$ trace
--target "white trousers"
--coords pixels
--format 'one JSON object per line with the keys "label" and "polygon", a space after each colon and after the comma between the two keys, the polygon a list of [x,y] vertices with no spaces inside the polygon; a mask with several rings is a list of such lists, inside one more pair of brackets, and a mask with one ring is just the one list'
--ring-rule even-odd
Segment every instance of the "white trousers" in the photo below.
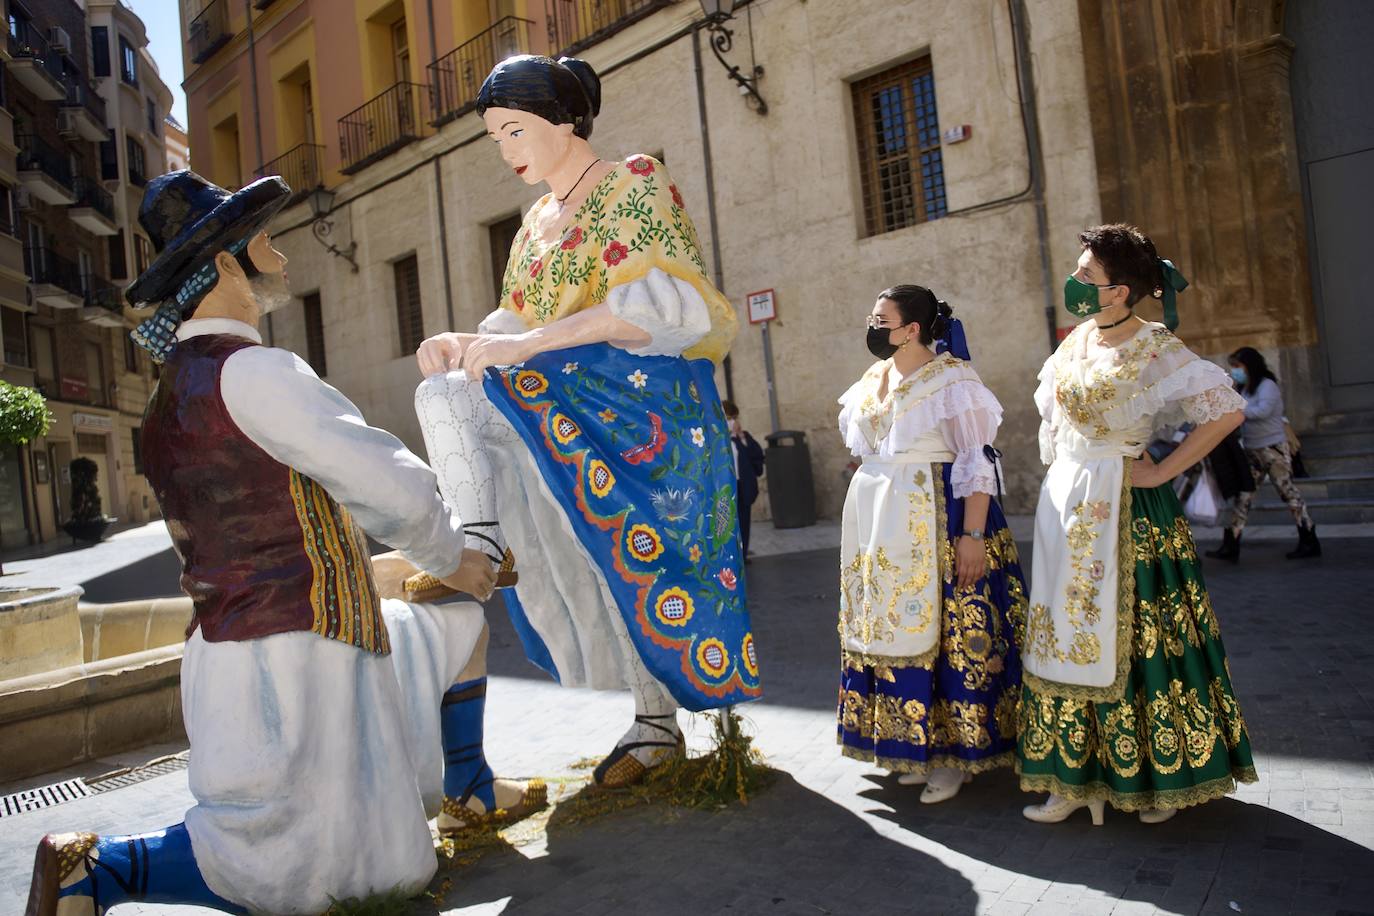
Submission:
{"label": "white trousers", "polygon": [[255,911],[279,914],[315,914],[339,900],[398,889],[409,895],[423,890],[437,869],[428,821],[442,804],[444,763],[440,725],[440,699],[469,661],[484,624],[478,604],[415,605],[385,599],[382,611],[393,651],[380,657],[312,633],[294,632],[238,642],[206,642],[198,630],[186,643],[181,684],[184,717],[191,746],[188,781],[197,803],[184,817],[205,882],[217,895]]}

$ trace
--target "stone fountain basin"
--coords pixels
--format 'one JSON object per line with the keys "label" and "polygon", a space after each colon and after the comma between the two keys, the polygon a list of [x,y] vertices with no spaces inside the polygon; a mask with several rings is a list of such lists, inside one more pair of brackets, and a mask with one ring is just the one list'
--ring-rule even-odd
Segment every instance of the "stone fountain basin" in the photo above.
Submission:
{"label": "stone fountain basin", "polygon": [[186,627],[193,613],[190,598],[155,599],[106,605],[79,604],[80,587],[0,591],[0,749],[0,782],[53,771],[146,744],[184,739],[180,700],[180,667]]}

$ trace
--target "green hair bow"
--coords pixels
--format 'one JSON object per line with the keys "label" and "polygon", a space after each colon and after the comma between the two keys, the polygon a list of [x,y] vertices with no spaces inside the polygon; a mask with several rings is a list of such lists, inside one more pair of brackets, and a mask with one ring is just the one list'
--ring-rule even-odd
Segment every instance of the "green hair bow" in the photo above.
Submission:
{"label": "green hair bow", "polygon": [[1188,287],[1189,283],[1170,260],[1159,258],[1159,263],[1163,279],[1163,285],[1152,292],[1153,297],[1162,300],[1165,326],[1171,331],[1176,329],[1179,323],[1176,301],[1177,293],[1182,291]]}

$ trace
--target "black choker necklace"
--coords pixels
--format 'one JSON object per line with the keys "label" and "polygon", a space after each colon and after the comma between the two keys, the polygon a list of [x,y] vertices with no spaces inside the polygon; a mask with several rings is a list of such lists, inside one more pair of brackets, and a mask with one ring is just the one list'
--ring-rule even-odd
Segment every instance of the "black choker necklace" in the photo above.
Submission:
{"label": "black choker necklace", "polygon": [[592,162],[566,194],[558,198],[558,202],[561,206],[569,198],[593,167],[601,161],[598,157]]}
{"label": "black choker necklace", "polygon": [[1125,323],[1135,316],[1132,312],[1122,319],[1114,323],[1105,325],[1098,325],[1097,328],[1099,332],[1112,329]]}

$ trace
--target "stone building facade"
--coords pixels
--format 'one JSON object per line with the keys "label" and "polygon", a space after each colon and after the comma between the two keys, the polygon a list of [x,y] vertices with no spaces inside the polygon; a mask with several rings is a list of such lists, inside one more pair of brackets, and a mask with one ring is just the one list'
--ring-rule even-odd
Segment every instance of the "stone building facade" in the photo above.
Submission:
{"label": "stone building facade", "polygon": [[[226,184],[247,176],[246,160],[332,191],[332,209],[321,227],[306,198],[283,211],[273,228],[299,302],[269,318],[270,339],[303,354],[376,422],[421,447],[411,399],[418,376],[407,337],[417,314],[424,334],[473,328],[496,302],[500,268],[520,214],[539,195],[507,171],[475,114],[463,107],[498,53],[575,51],[602,73],[603,103],[592,144],[606,158],[641,152],[662,156],[681,190],[724,293],[742,310],[749,292],[774,289],[779,318],[769,327],[779,427],[807,433],[821,516],[839,513],[850,459],[835,432],[836,398],[869,365],[862,324],[878,290],[897,282],[921,282],[949,301],[967,328],[976,366],[1007,409],[1002,432],[1009,509],[1030,508],[1041,479],[1032,396],[1037,370],[1070,323],[1058,291],[1078,255],[1077,231],[1106,218],[1137,221],[1195,284],[1181,300],[1184,339],[1214,359],[1239,342],[1259,342],[1295,365],[1313,365],[1321,344],[1310,287],[1302,189],[1295,179],[1292,103],[1283,92],[1283,4],[1217,0],[1188,20],[1172,0],[1122,6],[1094,0],[1014,0],[971,17],[964,6],[923,0],[822,2],[755,0],[735,10],[728,61],[748,73],[761,66],[762,117],[715,60],[700,6],[683,0],[629,0],[597,6],[601,20],[569,0],[515,0],[494,17],[486,3],[431,3],[353,1],[353,14],[323,16],[309,0],[277,0],[248,23],[229,24],[219,46],[187,61],[190,132],[201,169]],[[761,329],[741,319],[741,332],[719,382],[741,406],[744,424],[761,438],[772,424]],[[1294,420],[1307,421],[1328,397],[1317,385],[1294,404]],[[182,11],[191,49],[194,23],[215,16],[212,5]],[[296,163],[307,131],[314,140],[308,169]]]}

